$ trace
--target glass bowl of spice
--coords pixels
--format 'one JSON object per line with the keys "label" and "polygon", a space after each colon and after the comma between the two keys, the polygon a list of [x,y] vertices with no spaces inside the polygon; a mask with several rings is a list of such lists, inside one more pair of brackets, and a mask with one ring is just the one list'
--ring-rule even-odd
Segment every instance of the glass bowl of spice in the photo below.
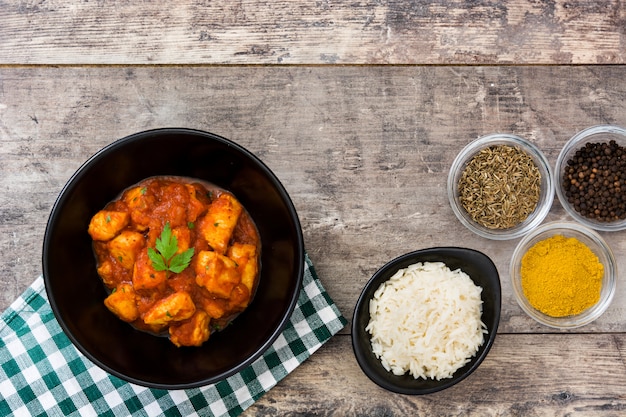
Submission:
{"label": "glass bowl of spice", "polygon": [[567,213],[577,221],[591,228],[602,231],[616,231],[626,229],[626,129],[617,126],[601,125],[588,128],[577,133],[565,144],[558,157],[555,171],[557,196]]}
{"label": "glass bowl of spice", "polygon": [[617,271],[615,258],[610,248],[597,232],[576,222],[553,222],[542,225],[522,238],[513,254],[510,266],[510,270],[515,298],[520,306],[530,317],[547,326],[562,329],[570,329],[587,325],[601,316],[610,304],[615,292]]}
{"label": "glass bowl of spice", "polygon": [[554,197],[554,182],[551,168],[544,154],[533,144],[527,140],[511,134],[495,133],[477,139],[467,145],[456,157],[451,167],[447,180],[448,195],[452,209],[462,224],[475,233],[486,238],[498,240],[514,239],[523,236],[542,222],[550,210]]}

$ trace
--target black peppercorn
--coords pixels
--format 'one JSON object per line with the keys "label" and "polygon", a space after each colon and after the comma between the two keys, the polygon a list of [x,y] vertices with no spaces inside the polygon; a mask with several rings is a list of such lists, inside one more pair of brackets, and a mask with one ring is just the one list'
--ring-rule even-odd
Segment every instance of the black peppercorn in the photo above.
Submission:
{"label": "black peppercorn", "polygon": [[626,198],[622,186],[626,180],[626,149],[619,145],[612,139],[609,143],[588,143],[576,151],[572,158],[568,161],[562,175],[563,183],[563,189],[570,203],[578,213],[585,217],[602,222],[611,222],[626,218]]}

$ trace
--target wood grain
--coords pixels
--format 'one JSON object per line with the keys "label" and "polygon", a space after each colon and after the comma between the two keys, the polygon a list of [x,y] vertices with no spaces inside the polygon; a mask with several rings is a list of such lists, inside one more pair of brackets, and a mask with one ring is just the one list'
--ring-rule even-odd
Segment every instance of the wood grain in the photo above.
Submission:
{"label": "wood grain", "polygon": [[459,0],[369,0],[354,2],[277,0],[269,3],[249,0],[194,0],[134,2],[118,0],[109,1],[57,0],[1,0],[0,5],[0,64],[7,64],[288,64],[623,64],[626,58],[626,5],[620,0],[587,1]]}
{"label": "wood grain", "polygon": [[[392,258],[412,250],[435,246],[460,245],[482,251],[493,259],[501,275],[503,293],[501,333],[547,332],[523,313],[514,300],[508,274],[509,259],[517,241],[496,242],[477,237],[460,225],[449,207],[445,186],[449,165],[464,145],[479,136],[498,131],[515,133],[537,143],[553,164],[563,143],[578,130],[598,123],[626,124],[626,79],[623,66],[566,67],[326,67],[120,67],[0,68],[0,240],[4,269],[0,277],[0,308],[5,309],[40,273],[41,246],[48,214],[59,192],[72,173],[98,149],[128,134],[156,127],[177,126],[203,129],[233,139],[259,156],[280,177],[295,203],[303,228],[306,248],[327,290],[348,319],[363,285],[375,270]],[[584,328],[586,332],[625,332],[626,287],[619,284],[617,294],[609,310],[596,322]],[[619,270],[626,271],[626,232],[603,234],[617,255]],[[567,219],[565,212],[555,201],[548,220]]]}
{"label": "wood grain", "polygon": [[[119,138],[146,129],[176,126],[206,130],[234,140],[260,157],[284,183],[300,215],[307,251],[328,293],[349,321],[358,295],[370,276],[388,260],[411,250],[435,246],[464,246],[483,251],[495,261],[502,282],[502,317],[495,344],[481,367],[470,377],[446,391],[426,396],[402,396],[380,389],[362,373],[352,353],[349,325],[245,412],[242,416],[466,416],[620,416],[626,414],[626,289],[623,272],[619,273],[617,293],[608,311],[597,321],[577,331],[560,332],[536,324],[517,307],[509,280],[509,259],[517,241],[494,242],[476,236],[462,227],[449,208],[445,182],[451,162],[466,143],[487,133],[506,132],[523,136],[540,147],[553,165],[564,142],[580,129],[597,124],[626,124],[626,3],[619,0],[581,1],[396,0],[330,1],[179,0],[175,2],[110,0],[0,0],[0,251],[3,268],[0,277],[0,312],[41,274],[41,250],[48,215],[63,185],[92,154]],[[601,233],[616,254],[619,271],[626,271],[626,232]],[[569,220],[557,200],[546,220]]]}
{"label": "wood grain", "polygon": [[242,416],[259,417],[279,415],[308,416],[460,416],[522,416],[526,417],[583,415],[588,416],[621,416],[626,408],[626,387],[623,383],[626,373],[623,362],[625,335],[598,334],[594,335],[536,335],[504,334],[499,335],[490,353],[478,369],[464,381],[442,392],[421,396],[410,396],[392,393],[377,386],[361,372],[355,358],[348,353],[351,349],[349,337],[341,335],[334,338],[245,412]]}

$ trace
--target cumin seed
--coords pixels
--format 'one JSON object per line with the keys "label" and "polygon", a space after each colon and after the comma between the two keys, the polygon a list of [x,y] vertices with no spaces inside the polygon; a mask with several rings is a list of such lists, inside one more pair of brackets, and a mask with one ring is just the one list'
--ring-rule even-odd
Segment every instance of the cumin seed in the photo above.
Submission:
{"label": "cumin seed", "polygon": [[489,229],[505,229],[513,227],[524,221],[536,208],[540,197],[541,173],[531,157],[521,149],[508,145],[493,145],[478,152],[467,164],[460,178],[458,186],[461,205],[475,222]]}

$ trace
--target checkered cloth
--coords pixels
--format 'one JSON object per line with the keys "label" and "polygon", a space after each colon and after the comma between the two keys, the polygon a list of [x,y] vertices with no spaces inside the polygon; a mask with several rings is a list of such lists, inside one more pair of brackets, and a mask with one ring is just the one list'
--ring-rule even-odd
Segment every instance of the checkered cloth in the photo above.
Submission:
{"label": "checkered cloth", "polygon": [[284,331],[263,356],[241,372],[215,384],[187,390],[166,390],[152,389],[129,383],[105,372],[80,353],[62,331],[52,312],[45,293],[43,278],[39,277],[1,316],[0,327],[0,415],[65,416],[191,416],[237,416],[273,387],[311,355],[347,323],[321,284],[307,255],[303,285],[296,307]]}

